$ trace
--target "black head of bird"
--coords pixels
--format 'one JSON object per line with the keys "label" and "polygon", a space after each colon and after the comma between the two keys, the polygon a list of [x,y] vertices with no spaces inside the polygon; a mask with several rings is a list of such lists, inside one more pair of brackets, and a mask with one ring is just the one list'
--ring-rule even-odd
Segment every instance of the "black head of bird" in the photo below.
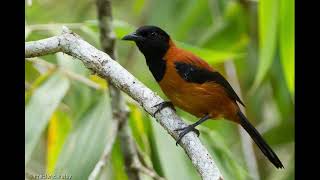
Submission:
{"label": "black head of bird", "polygon": [[162,56],[165,54],[169,47],[170,36],[163,30],[161,28],[154,26],[142,26],[132,33],[123,37],[122,40],[134,41],[138,47],[141,52],[146,56]]}

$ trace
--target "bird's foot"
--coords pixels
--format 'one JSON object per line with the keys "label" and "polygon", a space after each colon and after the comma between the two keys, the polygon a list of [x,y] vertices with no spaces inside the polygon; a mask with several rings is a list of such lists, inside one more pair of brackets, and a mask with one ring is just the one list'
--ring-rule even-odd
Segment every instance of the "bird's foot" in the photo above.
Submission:
{"label": "bird's foot", "polygon": [[178,145],[178,144],[185,135],[191,131],[195,132],[199,138],[200,132],[200,131],[196,129],[193,125],[188,125],[190,126],[187,126],[183,128],[179,128],[174,130],[175,131],[182,131],[179,135],[177,142],[176,140],[176,145]]}
{"label": "bird's foot", "polygon": [[175,111],[177,110],[175,109],[173,104],[171,104],[173,103],[169,101],[165,101],[163,102],[162,102],[152,107],[158,107],[158,109],[153,113],[153,117],[155,117],[156,114],[166,107],[170,107],[171,108]]}

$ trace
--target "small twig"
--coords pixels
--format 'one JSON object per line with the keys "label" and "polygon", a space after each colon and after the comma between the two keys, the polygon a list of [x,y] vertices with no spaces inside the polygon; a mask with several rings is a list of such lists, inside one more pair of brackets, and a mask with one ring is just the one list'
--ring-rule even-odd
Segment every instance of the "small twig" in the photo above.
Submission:
{"label": "small twig", "polygon": [[125,165],[126,171],[130,180],[134,180],[141,179],[140,174],[141,173],[142,173],[156,180],[165,180],[164,178],[160,176],[152,169],[143,165],[139,157],[139,153],[138,148],[137,148],[127,121],[125,121],[119,132],[119,136],[121,145],[121,150],[124,156]]}
{"label": "small twig", "polygon": [[[260,178],[258,168],[254,151],[252,141],[250,137],[244,129],[240,126],[239,125],[238,129],[240,133],[241,142],[243,152],[245,159],[250,175],[254,180],[259,180]],[[230,83],[234,89],[241,99],[242,99],[242,95],[240,86],[239,81],[237,77],[236,70],[234,63],[230,60],[225,62],[225,66],[227,77]],[[241,111],[245,114],[245,110],[242,105],[240,107]]]}
{"label": "small twig", "polygon": [[141,179],[138,171],[136,170],[138,169],[133,168],[135,164],[140,163],[138,158],[137,155],[137,150],[135,146],[136,146],[133,139],[132,134],[127,121],[125,121],[122,125],[121,130],[120,128],[119,134],[121,149],[124,159],[125,169],[129,179],[132,180],[139,180]]}
{"label": "small twig", "polygon": [[111,130],[110,134],[108,138],[108,142],[106,144],[105,148],[101,157],[97,164],[95,166],[93,170],[89,176],[88,180],[96,180],[98,177],[101,171],[105,165],[106,165],[112,150],[112,148],[115,142],[118,132],[120,122],[117,120],[113,119],[111,126],[113,126],[110,128]]}
{"label": "small twig", "polygon": [[160,176],[152,169],[146,167],[142,165],[139,161],[136,162],[138,162],[140,163],[134,163],[136,164],[132,165],[132,168],[138,171],[139,171],[144,174],[156,180],[164,180],[166,179]]}
{"label": "small twig", "polygon": [[100,85],[85,77],[71,71],[69,71],[64,68],[59,68],[59,70],[63,72],[66,76],[74,80],[76,80],[94,89],[99,90],[103,90],[103,89]]}
{"label": "small twig", "polygon": [[[112,29],[112,21],[111,2],[108,0],[96,0],[96,5],[99,25],[100,37],[100,41],[103,51],[111,56],[112,59],[116,60],[115,42],[116,38],[115,34]],[[127,108],[124,101],[120,91],[110,83],[108,83],[109,85],[111,101],[111,105],[113,112],[113,120],[118,122],[119,126],[116,133],[119,133],[118,129],[123,129],[123,124],[127,125],[126,121],[127,121],[129,113],[126,110]],[[108,157],[105,151],[102,158],[99,162],[100,166],[104,166],[107,162]],[[102,168],[95,168],[91,175],[97,174],[91,180],[96,179],[101,172]],[[111,150],[113,147],[105,147]],[[129,175],[129,179],[133,179],[130,177]],[[139,177],[138,175],[135,176]]]}
{"label": "small twig", "polygon": [[58,29],[62,27],[63,26],[67,26],[68,28],[75,29],[79,29],[83,27],[84,25],[81,23],[69,23],[65,24],[59,23],[54,23],[50,24],[38,24],[28,25],[29,30],[34,31],[44,31],[52,29]]}
{"label": "small twig", "polygon": [[48,62],[40,58],[27,58],[26,60],[36,64],[42,66],[51,70],[58,70],[68,77],[69,78],[80,82],[92,88],[97,90],[101,90],[103,89],[100,85],[85,77],[69,70],[65,68],[61,67],[59,67],[56,65]]}

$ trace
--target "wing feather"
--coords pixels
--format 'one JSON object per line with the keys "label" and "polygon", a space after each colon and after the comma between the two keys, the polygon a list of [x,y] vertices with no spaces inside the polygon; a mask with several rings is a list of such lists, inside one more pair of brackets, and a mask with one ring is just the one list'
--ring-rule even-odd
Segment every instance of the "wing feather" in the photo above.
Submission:
{"label": "wing feather", "polygon": [[237,101],[244,106],[246,106],[244,104],[234,90],[227,80],[218,72],[213,70],[206,62],[197,57],[193,56],[186,56],[186,58],[182,60],[183,59],[177,60],[175,62],[175,67],[179,75],[185,80],[189,82],[195,83],[202,84],[206,82],[214,82],[219,84],[224,87],[228,94],[230,98],[231,98],[236,101]]}

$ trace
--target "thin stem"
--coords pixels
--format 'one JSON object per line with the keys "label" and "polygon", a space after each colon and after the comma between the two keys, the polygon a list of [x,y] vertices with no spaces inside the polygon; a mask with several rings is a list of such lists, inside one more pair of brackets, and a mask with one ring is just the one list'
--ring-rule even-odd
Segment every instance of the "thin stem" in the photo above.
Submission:
{"label": "thin stem", "polygon": [[[240,126],[239,125],[238,129],[240,133],[241,142],[243,152],[245,159],[245,161],[249,170],[249,172],[253,180],[259,180],[260,178],[257,164],[256,159],[255,153],[254,153],[252,141],[250,137],[244,129]],[[238,78],[236,73],[236,69],[234,63],[231,61],[226,61],[224,65],[225,65],[226,73],[229,81],[232,86],[237,94],[242,100],[242,95]],[[242,105],[240,108],[244,115],[245,114],[245,110]]]}
{"label": "thin stem", "polygon": [[98,84],[87,78],[81,75],[71,71],[65,68],[59,67],[56,65],[48,62],[40,58],[36,58],[38,57],[29,59],[31,58],[26,59],[26,60],[38,65],[42,66],[50,70],[58,70],[68,77],[69,78],[80,82],[94,89],[98,90],[102,90],[102,87]]}

